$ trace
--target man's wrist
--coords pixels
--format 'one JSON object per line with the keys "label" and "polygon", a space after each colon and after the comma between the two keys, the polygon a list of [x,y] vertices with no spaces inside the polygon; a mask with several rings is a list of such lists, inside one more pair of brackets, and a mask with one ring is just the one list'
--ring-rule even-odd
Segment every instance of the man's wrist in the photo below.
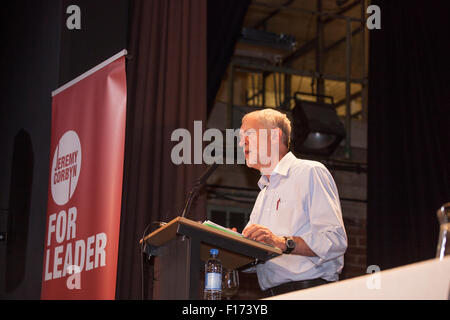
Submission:
{"label": "man's wrist", "polygon": [[286,246],[285,239],[284,237],[277,237],[277,242],[276,246],[284,252],[287,248]]}

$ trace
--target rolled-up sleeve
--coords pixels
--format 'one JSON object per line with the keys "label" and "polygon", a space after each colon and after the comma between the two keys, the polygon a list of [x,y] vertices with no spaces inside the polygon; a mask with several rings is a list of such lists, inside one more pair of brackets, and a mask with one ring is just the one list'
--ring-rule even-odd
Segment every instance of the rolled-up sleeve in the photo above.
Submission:
{"label": "rolled-up sleeve", "polygon": [[311,168],[309,182],[309,194],[306,198],[306,206],[309,217],[309,228],[303,233],[299,235],[318,257],[306,257],[317,265],[336,258],[344,254],[347,247],[347,237],[343,222],[340,204],[337,188],[331,175],[327,169],[323,167],[317,166]]}

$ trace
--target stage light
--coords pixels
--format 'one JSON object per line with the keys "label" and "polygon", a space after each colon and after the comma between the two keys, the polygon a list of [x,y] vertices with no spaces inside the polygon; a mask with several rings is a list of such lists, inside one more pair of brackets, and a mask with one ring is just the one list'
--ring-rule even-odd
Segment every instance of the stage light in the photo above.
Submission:
{"label": "stage light", "polygon": [[315,155],[329,157],[336,149],[346,134],[345,128],[338,116],[332,98],[330,103],[301,100],[296,93],[294,101],[296,107],[291,111],[292,123],[292,141],[291,150],[297,153],[302,154]]}

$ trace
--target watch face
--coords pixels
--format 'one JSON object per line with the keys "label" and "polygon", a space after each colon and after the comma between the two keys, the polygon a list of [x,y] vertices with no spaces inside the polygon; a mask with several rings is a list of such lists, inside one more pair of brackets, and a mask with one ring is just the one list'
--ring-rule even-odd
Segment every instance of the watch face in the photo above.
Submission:
{"label": "watch face", "polygon": [[286,245],[287,247],[291,249],[292,247],[292,249],[295,248],[295,243],[293,239],[288,239]]}

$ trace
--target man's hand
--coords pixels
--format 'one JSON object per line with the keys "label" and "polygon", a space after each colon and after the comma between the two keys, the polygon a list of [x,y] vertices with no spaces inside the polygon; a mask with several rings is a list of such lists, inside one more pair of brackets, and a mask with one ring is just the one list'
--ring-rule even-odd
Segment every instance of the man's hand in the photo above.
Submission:
{"label": "man's hand", "polygon": [[256,224],[252,224],[244,229],[242,235],[250,239],[266,243],[279,248],[283,251],[286,249],[284,237],[279,237],[273,234],[267,227],[260,225]]}
{"label": "man's hand", "polygon": [[[260,225],[256,224],[252,224],[244,229],[242,233],[245,237],[258,241],[266,243],[279,248],[284,252],[286,249],[285,241],[284,237],[279,237],[273,234],[267,227]],[[309,247],[304,240],[300,237],[293,237],[296,244],[295,250],[290,253],[305,256],[315,257],[317,256]]]}

